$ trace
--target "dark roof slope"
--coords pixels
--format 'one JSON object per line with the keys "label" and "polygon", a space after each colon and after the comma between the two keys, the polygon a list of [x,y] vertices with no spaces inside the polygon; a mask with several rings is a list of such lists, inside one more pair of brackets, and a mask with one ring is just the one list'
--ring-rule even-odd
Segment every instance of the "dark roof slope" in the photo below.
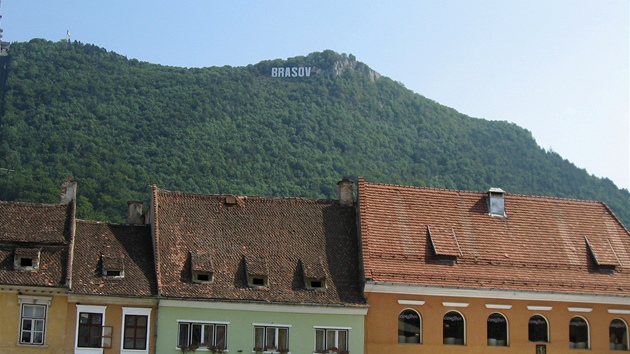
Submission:
{"label": "dark roof slope", "polygon": [[64,244],[68,242],[70,233],[69,230],[71,226],[71,211],[72,203],[64,204],[39,204],[12,202],[0,202],[0,242],[32,243],[43,244]]}
{"label": "dark roof slope", "polygon": [[[68,253],[72,230],[73,214],[74,203],[60,204],[42,204],[11,202],[0,202],[0,283],[6,285],[18,285],[52,287],[64,287],[66,283]],[[34,258],[35,269],[17,269],[14,265],[16,258],[16,253]]]}
{"label": "dark roof slope", "polygon": [[[120,296],[133,296],[142,297],[157,295],[153,257],[153,252],[150,227],[143,225],[121,225],[82,220],[77,220],[76,227],[74,259],[73,263],[72,292],[79,293]],[[123,277],[103,277],[103,269],[109,267],[122,268]]]}
{"label": "dark roof slope", "polygon": [[630,235],[605,204],[598,202],[507,194],[504,200],[507,217],[489,215],[485,193],[366,183],[360,177],[358,185],[359,213],[365,277],[376,282],[414,284],[418,285],[591,294],[627,295],[630,288]]}
{"label": "dark roof slope", "polygon": [[[154,187],[153,206],[157,205],[155,237],[158,241],[161,291],[165,297],[256,301],[286,303],[304,303],[334,305],[365,305],[358,267],[358,247],[354,208],[342,207],[337,202],[294,198],[228,197],[217,195],[198,195],[165,191]],[[304,284],[304,265],[320,264],[326,273],[326,290],[307,290]],[[205,255],[211,259],[201,266],[211,270],[214,278],[212,283],[193,283],[191,277],[191,260],[198,260]],[[249,287],[247,280],[247,271],[251,274],[267,272],[268,287]]]}

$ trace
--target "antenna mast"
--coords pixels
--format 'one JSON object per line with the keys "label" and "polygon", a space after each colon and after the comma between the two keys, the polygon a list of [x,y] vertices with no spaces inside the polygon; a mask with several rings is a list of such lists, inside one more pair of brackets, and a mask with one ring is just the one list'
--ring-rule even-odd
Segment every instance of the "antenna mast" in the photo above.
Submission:
{"label": "antenna mast", "polygon": [[[3,34],[3,30],[0,26],[0,56],[7,56],[10,44],[10,43],[3,40],[2,39]],[[2,19],[2,14],[0,10],[0,22]],[[1,6],[1,0],[0,1],[0,8]]]}

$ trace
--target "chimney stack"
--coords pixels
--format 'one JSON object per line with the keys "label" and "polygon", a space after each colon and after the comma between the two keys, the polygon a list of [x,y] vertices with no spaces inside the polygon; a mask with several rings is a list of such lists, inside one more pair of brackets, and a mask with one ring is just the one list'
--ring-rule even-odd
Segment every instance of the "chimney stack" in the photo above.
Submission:
{"label": "chimney stack", "polygon": [[143,207],[143,202],[139,201],[128,201],[127,223],[133,225],[141,225],[144,223],[143,212],[142,213]]}
{"label": "chimney stack", "polygon": [[66,178],[62,183],[60,203],[63,204],[67,204],[76,199],[76,197],[77,183],[71,179],[70,178]]}
{"label": "chimney stack", "polygon": [[339,191],[339,201],[341,206],[354,206],[354,182],[346,176],[338,183]]}

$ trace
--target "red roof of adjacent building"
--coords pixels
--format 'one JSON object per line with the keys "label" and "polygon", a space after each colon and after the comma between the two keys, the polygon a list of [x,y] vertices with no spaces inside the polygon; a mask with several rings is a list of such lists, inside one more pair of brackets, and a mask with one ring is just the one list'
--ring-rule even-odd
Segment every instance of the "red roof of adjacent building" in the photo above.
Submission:
{"label": "red roof of adjacent building", "polygon": [[630,289],[630,234],[605,204],[600,202],[509,194],[504,195],[505,216],[490,215],[487,193],[368,183],[359,177],[358,186],[358,208],[365,277],[375,282],[447,287],[455,287],[590,294],[626,295]]}

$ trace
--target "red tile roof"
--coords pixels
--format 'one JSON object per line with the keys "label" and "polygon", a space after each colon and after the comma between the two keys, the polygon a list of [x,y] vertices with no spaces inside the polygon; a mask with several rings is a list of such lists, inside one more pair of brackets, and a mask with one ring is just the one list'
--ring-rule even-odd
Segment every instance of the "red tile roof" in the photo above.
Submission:
{"label": "red tile roof", "polygon": [[[359,215],[365,277],[376,282],[413,284],[417,285],[554,292],[618,295],[627,294],[630,288],[630,234],[604,203],[599,202],[505,194],[505,210],[507,217],[489,216],[486,193],[425,188],[369,183],[360,178],[358,185]],[[614,274],[600,268],[591,254],[585,238],[591,243],[601,265],[617,265]],[[456,258],[455,262],[440,261],[440,253]],[[432,239],[436,247],[431,246]]]}
{"label": "red tile roof", "polygon": [[[82,220],[77,220],[76,227],[72,281],[71,292],[101,295],[146,297],[157,295],[157,290],[153,257],[153,252],[150,227],[143,225],[121,225]],[[122,267],[124,276],[120,278],[113,278],[103,277],[103,267],[109,266],[116,268]]]}
{"label": "red tile roof", "polygon": [[[152,206],[155,210],[155,237],[158,250],[159,289],[163,297],[210,299],[237,301],[255,301],[281,303],[302,303],[349,306],[365,305],[358,265],[358,245],[356,231],[355,209],[351,207],[341,207],[337,201],[327,201],[292,198],[237,197],[226,202],[225,195],[199,195],[165,191],[154,187]],[[315,291],[306,289],[302,264],[319,264],[330,274],[326,282],[327,290]],[[213,274],[213,283],[193,283],[191,277],[191,261],[198,263],[202,254],[208,254]],[[268,287],[248,287],[247,273],[264,273],[268,278]]]}

